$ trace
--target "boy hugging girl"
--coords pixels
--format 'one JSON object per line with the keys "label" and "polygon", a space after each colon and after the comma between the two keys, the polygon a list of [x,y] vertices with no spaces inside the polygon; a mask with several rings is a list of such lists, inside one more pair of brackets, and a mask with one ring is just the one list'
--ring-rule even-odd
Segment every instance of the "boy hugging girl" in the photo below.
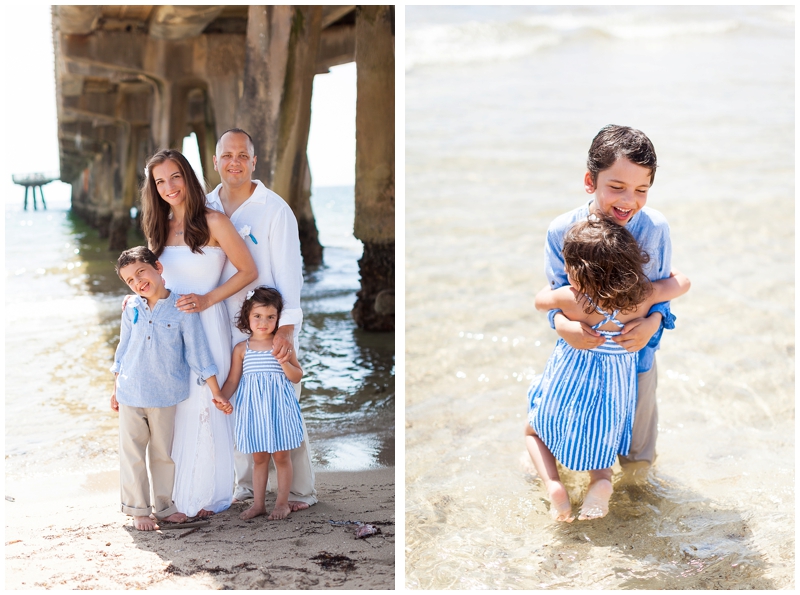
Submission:
{"label": "boy hugging girl", "polygon": [[671,267],[671,244],[668,224],[662,214],[646,206],[649,190],[654,181],[657,164],[654,146],[643,132],[626,126],[608,125],[595,136],[589,151],[583,187],[593,198],[588,203],[556,218],[548,228],[545,249],[545,266],[548,284],[536,297],[536,309],[549,312],[550,324],[561,336],[541,376],[535,378],[528,391],[529,412],[524,434],[527,450],[551,501],[550,513],[556,521],[571,522],[575,518],[569,493],[561,480],[556,462],[574,471],[589,471],[590,484],[582,500],[579,521],[606,516],[612,491],[612,466],[616,458],[631,477],[644,472],[654,462],[657,432],[656,369],[655,355],[663,329],[675,328],[669,302],[689,291],[690,280]]}
{"label": "boy hugging girl", "polygon": [[117,274],[137,296],[128,301],[122,315],[120,338],[111,370],[116,376],[115,388],[111,398],[111,408],[119,413],[121,510],[134,517],[135,529],[147,531],[157,529],[156,520],[171,523],[185,522],[187,516],[176,509],[172,499],[175,468],[171,455],[176,404],[188,398],[190,369],[209,385],[217,408],[229,414],[232,410],[231,404],[222,395],[216,378],[217,372],[198,313],[182,313],[174,304],[179,296],[166,288],[161,277],[162,267],[153,253],[145,247],[136,247],[121,253],[116,266]]}

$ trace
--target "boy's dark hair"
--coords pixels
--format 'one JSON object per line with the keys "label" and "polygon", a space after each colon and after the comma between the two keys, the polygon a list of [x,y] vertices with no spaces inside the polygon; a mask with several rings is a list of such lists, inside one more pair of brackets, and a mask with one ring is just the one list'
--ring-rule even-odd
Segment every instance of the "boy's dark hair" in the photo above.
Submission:
{"label": "boy's dark hair", "polygon": [[600,130],[593,140],[587,156],[587,168],[591,176],[592,181],[596,186],[598,173],[610,168],[621,157],[625,157],[633,163],[651,169],[651,186],[654,181],[657,165],[657,158],[653,144],[647,136],[639,130],[627,126],[607,125]]}
{"label": "boy's dark hair", "polygon": [[140,246],[128,249],[121,253],[116,264],[115,269],[118,276],[123,280],[120,275],[120,270],[124,267],[135,262],[142,262],[155,267],[157,260],[158,260],[156,256],[151,250],[144,246]]}
{"label": "boy's dark hair", "polygon": [[283,306],[283,300],[281,295],[276,289],[260,286],[254,290],[253,296],[245,300],[239,313],[235,319],[235,327],[248,334],[252,334],[249,324],[249,316],[252,309],[257,306],[271,306],[275,307],[277,311],[276,330],[277,330]]}
{"label": "boy's dark hair", "polygon": [[[577,222],[565,235],[563,251],[566,270],[577,289],[589,297],[593,303],[608,311],[618,310],[623,313],[631,312],[652,293],[652,286],[642,269],[649,260],[648,254],[641,249],[633,236],[626,228],[603,217],[592,216],[588,219]],[[590,304],[585,311],[588,315],[595,310]]]}

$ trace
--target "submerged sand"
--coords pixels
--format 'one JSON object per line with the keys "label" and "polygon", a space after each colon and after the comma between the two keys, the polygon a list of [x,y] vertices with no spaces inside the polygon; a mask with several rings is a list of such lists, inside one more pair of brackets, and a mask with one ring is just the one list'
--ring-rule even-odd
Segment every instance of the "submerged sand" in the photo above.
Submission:
{"label": "submerged sand", "polygon": [[[236,503],[229,510],[212,517],[207,525],[149,532],[135,531],[130,518],[118,511],[118,491],[110,485],[100,492],[71,495],[56,505],[58,485],[49,486],[50,495],[6,497],[5,523],[6,589],[394,589],[395,583],[395,468],[353,472],[317,472],[319,503],[282,521],[267,521],[265,516],[243,522],[237,515],[249,505]],[[355,538],[356,524],[333,524],[329,522],[356,521],[372,524],[381,532],[365,539]],[[268,495],[268,510],[275,495]]]}

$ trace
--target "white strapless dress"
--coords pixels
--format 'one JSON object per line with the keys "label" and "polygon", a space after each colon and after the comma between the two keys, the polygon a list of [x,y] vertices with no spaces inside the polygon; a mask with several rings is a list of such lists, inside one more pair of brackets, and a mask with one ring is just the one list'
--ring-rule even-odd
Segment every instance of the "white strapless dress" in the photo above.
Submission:
{"label": "white strapless dress", "polygon": [[[226,415],[214,406],[210,389],[206,385],[198,386],[196,375],[192,372],[190,382],[190,397],[177,405],[172,456],[175,463],[175,476],[173,499],[178,510],[193,517],[202,509],[218,512],[228,509],[232,501],[234,481],[233,436],[233,416]],[[203,254],[192,253],[188,246],[166,246],[159,259],[164,269],[163,276],[167,288],[179,294],[205,294],[217,287],[226,258],[224,251],[217,247],[202,247]],[[217,378],[220,388],[229,374],[232,350],[229,317],[223,301],[200,313],[202,324],[219,374]]]}

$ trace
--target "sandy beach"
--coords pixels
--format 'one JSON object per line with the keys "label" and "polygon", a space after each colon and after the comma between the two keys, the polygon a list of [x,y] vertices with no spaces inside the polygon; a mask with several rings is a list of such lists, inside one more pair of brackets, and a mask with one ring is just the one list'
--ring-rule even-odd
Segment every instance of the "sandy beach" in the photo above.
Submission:
{"label": "sandy beach", "polygon": [[[6,484],[5,521],[5,589],[395,589],[395,468],[353,472],[317,472],[316,479],[319,503],[282,521],[267,521],[265,516],[242,522],[237,515],[249,505],[237,504],[210,519],[210,523],[143,533],[133,529],[131,519],[119,511],[116,472],[83,477],[81,482],[39,480],[29,483]],[[355,538],[356,524],[334,524],[330,522],[367,522],[381,531],[363,540]],[[268,509],[275,494],[268,494]]]}

